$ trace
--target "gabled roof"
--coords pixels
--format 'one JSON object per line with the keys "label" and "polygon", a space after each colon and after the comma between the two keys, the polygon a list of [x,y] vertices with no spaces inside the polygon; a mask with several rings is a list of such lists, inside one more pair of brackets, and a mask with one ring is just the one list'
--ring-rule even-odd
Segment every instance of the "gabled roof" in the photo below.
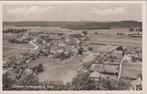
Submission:
{"label": "gabled roof", "polygon": [[142,74],[140,72],[137,77],[137,80],[139,77],[142,81]]}
{"label": "gabled roof", "polygon": [[117,46],[109,45],[104,45],[106,46],[101,46],[96,49],[101,52],[107,52],[105,53],[111,52],[116,49]]}
{"label": "gabled roof", "polygon": [[114,65],[106,64],[103,66],[103,68],[102,72],[107,73],[114,74],[118,72],[119,65],[118,67],[118,65]]}
{"label": "gabled roof", "polygon": [[102,74],[101,77],[101,78],[106,79],[117,79],[117,76],[115,75],[106,74]]}
{"label": "gabled roof", "polygon": [[92,72],[89,76],[89,77],[94,78],[100,78],[101,77],[101,73],[100,73],[96,71]]}
{"label": "gabled roof", "polygon": [[103,66],[103,64],[97,64],[93,63],[89,68],[90,70],[94,70],[101,71]]}
{"label": "gabled roof", "polygon": [[81,61],[84,63],[91,62],[92,62],[96,59],[99,54],[91,54],[89,55]]}

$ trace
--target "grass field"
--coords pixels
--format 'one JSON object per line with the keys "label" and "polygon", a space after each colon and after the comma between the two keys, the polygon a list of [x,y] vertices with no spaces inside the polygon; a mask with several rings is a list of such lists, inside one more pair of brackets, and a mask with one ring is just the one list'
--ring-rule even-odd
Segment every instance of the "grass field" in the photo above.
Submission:
{"label": "grass field", "polygon": [[122,69],[122,77],[133,78],[135,78],[139,75],[137,74],[142,74],[142,63],[126,63],[128,64],[123,64]]}
{"label": "grass field", "polygon": [[142,44],[142,39],[140,38],[132,38],[128,36],[119,36],[111,34],[89,34],[90,40],[90,42],[95,43],[99,43],[112,44],[121,45],[136,46],[140,46],[141,48]]}
{"label": "grass field", "polygon": [[21,53],[27,51],[29,49],[21,49],[8,47],[3,47],[3,59],[5,59],[11,56],[17,56]]}
{"label": "grass field", "polygon": [[37,59],[31,63],[33,65],[42,63],[40,64],[43,64],[44,70],[44,72],[40,73],[38,76],[39,80],[42,81],[48,81],[53,80],[57,81],[57,80],[65,82],[63,83],[70,82],[74,76],[75,76],[78,69],[83,65],[82,62],[79,61],[85,57],[86,56],[81,56],[79,57],[75,58],[77,57],[75,57],[68,59],[64,61],[58,60],[56,60],[51,57],[41,57],[38,59]]}
{"label": "grass field", "polygon": [[11,37],[13,37],[9,34],[3,34],[3,57],[4,59],[10,56],[17,55],[18,55],[22,52],[26,51],[31,48],[33,48],[33,46],[28,43],[27,45],[27,43],[25,44],[11,43],[7,40]]}

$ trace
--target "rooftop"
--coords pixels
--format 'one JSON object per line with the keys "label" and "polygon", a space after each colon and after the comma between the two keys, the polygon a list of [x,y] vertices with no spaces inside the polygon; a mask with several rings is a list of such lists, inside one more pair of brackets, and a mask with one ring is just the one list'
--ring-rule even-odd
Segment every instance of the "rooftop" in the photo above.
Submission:
{"label": "rooftop", "polygon": [[101,73],[100,73],[96,71],[93,72],[88,76],[92,78],[97,78],[101,77]]}

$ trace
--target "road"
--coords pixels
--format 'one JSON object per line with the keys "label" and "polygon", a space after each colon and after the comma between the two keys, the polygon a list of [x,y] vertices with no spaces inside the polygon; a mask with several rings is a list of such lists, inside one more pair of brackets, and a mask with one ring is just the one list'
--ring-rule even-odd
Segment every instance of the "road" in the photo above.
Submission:
{"label": "road", "polygon": [[124,56],[121,61],[119,69],[119,73],[117,81],[118,80],[119,80],[121,76],[122,72],[122,65],[124,61],[128,55],[124,55]]}
{"label": "road", "polygon": [[34,44],[32,39],[29,43],[35,47],[32,49],[37,50],[39,48],[35,43]]}
{"label": "road", "polygon": [[28,47],[16,47],[12,46],[14,47],[10,46],[4,46],[4,49],[6,47],[10,48],[19,49],[28,49]]}

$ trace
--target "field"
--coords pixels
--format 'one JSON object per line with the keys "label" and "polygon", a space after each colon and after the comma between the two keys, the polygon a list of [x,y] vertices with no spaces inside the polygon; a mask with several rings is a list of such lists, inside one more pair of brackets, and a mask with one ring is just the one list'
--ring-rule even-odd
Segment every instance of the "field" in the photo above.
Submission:
{"label": "field", "polygon": [[126,63],[128,64],[123,64],[122,71],[122,77],[131,78],[137,79],[136,78],[138,74],[142,74],[142,64],[140,63]]}
{"label": "field", "polygon": [[10,39],[12,36],[13,38],[13,35],[7,34],[3,34],[3,57],[4,59],[10,56],[17,55],[19,55],[19,53],[26,51],[30,48],[33,48],[33,46],[29,44],[19,44],[15,43],[11,43],[7,40]]}
{"label": "field", "polygon": [[40,63],[44,65],[43,66],[45,70],[45,71],[39,74],[38,77],[40,81],[49,81],[53,80],[58,81],[56,80],[61,81],[61,79],[64,83],[72,81],[72,78],[76,76],[76,73],[78,69],[82,66],[82,62],[79,61],[81,60],[86,56],[81,56],[79,57],[73,57],[67,60],[63,60],[65,61],[51,59],[51,57],[41,57],[38,59],[37,59],[31,63],[31,65],[40,64]]}

